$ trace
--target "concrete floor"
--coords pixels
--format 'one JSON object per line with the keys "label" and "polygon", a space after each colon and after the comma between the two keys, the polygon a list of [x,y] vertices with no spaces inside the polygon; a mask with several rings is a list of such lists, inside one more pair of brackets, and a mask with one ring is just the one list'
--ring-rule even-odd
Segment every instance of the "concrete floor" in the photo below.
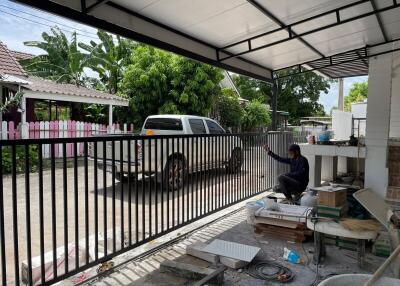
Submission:
{"label": "concrete floor", "polygon": [[[316,268],[311,262],[307,265],[302,264],[294,265],[282,260],[284,246],[297,251],[306,262],[312,259],[313,242],[307,242],[302,245],[290,243],[283,240],[254,235],[253,228],[246,223],[245,211],[241,210],[193,233],[184,239],[139,261],[133,261],[118,269],[112,274],[90,283],[92,285],[116,285],[147,286],[188,285],[192,282],[166,273],[161,273],[158,268],[160,263],[165,259],[180,261],[203,266],[209,266],[207,262],[185,255],[185,247],[195,242],[206,242],[217,238],[257,246],[262,249],[257,258],[271,260],[290,268],[295,274],[294,280],[284,285],[300,286],[311,285],[314,281]],[[370,273],[376,270],[384,260],[369,253],[367,255],[365,269],[359,269],[356,258],[356,252],[340,249],[335,246],[327,246],[327,257],[324,262],[319,268],[319,273],[322,278],[331,274],[354,273]],[[225,280],[224,285],[244,285],[283,285],[283,284],[254,279],[241,271],[227,270],[225,274]]]}

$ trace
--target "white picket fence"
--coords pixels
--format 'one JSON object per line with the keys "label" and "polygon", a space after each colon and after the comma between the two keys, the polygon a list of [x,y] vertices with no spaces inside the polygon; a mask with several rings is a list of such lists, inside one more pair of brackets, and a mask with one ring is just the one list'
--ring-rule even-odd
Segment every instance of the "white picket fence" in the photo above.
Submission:
{"label": "white picket fence", "polygon": [[[15,126],[14,122],[7,122],[5,121],[1,122],[1,140],[28,139],[59,138],[89,137],[95,135],[111,133],[133,133],[133,125],[129,125],[129,130],[127,124],[123,124],[122,131],[119,124],[114,124],[110,127],[103,124],[99,124],[68,120],[70,121],[52,121],[30,122],[24,125],[20,124]],[[67,157],[72,157],[74,153],[74,143],[67,143],[66,148]],[[46,143],[43,147],[43,158],[49,158],[51,154],[50,145]],[[56,144],[55,153],[56,158],[63,156],[63,148],[62,144]],[[83,154],[84,148],[84,143],[77,143],[77,152],[78,156]]]}

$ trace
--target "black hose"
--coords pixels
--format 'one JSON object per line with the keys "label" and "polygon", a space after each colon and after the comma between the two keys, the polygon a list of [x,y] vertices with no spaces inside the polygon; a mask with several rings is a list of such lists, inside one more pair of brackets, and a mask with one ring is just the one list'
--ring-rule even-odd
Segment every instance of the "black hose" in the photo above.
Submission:
{"label": "black hose", "polygon": [[275,281],[283,283],[289,282],[293,280],[294,276],[293,272],[288,268],[282,265],[275,262],[265,260],[263,261],[257,261],[249,265],[245,270],[248,275],[256,279],[271,281]]}

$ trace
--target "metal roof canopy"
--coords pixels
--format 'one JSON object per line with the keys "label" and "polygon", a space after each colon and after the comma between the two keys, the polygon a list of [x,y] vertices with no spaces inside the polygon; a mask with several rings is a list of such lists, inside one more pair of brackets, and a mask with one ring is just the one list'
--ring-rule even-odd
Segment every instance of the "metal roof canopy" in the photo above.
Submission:
{"label": "metal roof canopy", "polygon": [[374,56],[400,49],[400,0],[245,0],[163,0],[30,0],[14,0],[28,5],[160,48],[235,72],[270,82],[279,77],[276,72],[290,67],[289,75],[315,70],[333,78],[368,74],[368,58]]}

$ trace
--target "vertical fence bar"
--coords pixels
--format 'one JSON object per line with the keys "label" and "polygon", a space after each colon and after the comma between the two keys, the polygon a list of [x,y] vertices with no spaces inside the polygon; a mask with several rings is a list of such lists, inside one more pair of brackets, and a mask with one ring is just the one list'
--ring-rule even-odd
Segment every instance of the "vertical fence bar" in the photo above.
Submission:
{"label": "vertical fence bar", "polygon": [[[175,163],[176,164],[176,168],[178,171],[176,175],[177,175],[177,178],[174,177],[174,181],[176,184],[174,189],[174,193],[175,193],[175,189],[176,187],[176,202],[177,206],[176,211],[176,225],[179,225],[180,223],[180,193],[182,188],[181,187],[181,171],[180,169],[184,167],[179,165],[183,163],[181,163],[181,161],[177,157]],[[177,141],[176,152],[174,148],[174,153],[180,154],[180,139],[178,136]],[[174,175],[175,177],[175,167],[174,169]],[[174,203],[175,205],[175,201],[174,199]],[[175,218],[174,221],[175,223]]]}
{"label": "vertical fence bar", "polygon": [[57,278],[57,241],[56,232],[57,228],[56,217],[57,212],[56,209],[56,196],[55,165],[55,147],[56,147],[54,143],[50,144],[51,150],[51,205],[52,215],[52,238],[53,270],[53,278]]}
{"label": "vertical fence bar", "polygon": [[98,243],[99,223],[99,218],[98,197],[98,142],[92,142],[93,146],[93,161],[94,181],[94,228],[95,234],[94,243],[95,243],[94,247],[95,257],[96,261],[99,257],[98,256]]}
{"label": "vertical fence bar", "polygon": [[142,150],[142,166],[141,173],[142,193],[142,200],[141,204],[142,208],[142,240],[146,239],[145,238],[146,231],[145,226],[145,167],[146,169],[145,162],[145,153],[146,148],[145,147],[145,142],[143,138],[141,142]]}
{"label": "vertical fence bar", "polygon": [[[66,153],[67,147],[66,149],[66,145],[65,141],[62,145],[62,150],[63,159],[62,157],[63,170],[62,168],[63,174],[63,199],[64,221],[64,253],[67,258],[68,248],[68,210],[67,181],[67,166]],[[69,266],[68,263],[68,259],[65,259],[65,273],[68,273]]]}
{"label": "vertical fence bar", "polygon": [[116,250],[116,202],[116,198],[115,171],[116,166],[115,165],[115,140],[111,140],[111,149],[112,155],[111,153],[112,159],[111,157],[112,163],[112,212],[112,242],[113,252],[117,251]]}
{"label": "vertical fence bar", "polygon": [[120,236],[121,242],[121,249],[125,248],[124,247],[124,185],[124,171],[125,173],[124,166],[124,159],[123,161],[124,155],[124,142],[125,141],[121,140],[119,141],[120,147],[120,155],[119,153],[120,159],[120,163],[119,161],[120,167],[120,194],[120,202],[121,228]]}
{"label": "vertical fence bar", "polygon": [[160,166],[161,180],[161,218],[160,216],[161,222],[161,232],[164,232],[164,216],[165,218],[164,209],[164,194],[165,190],[164,179],[164,137],[162,137],[161,140],[160,158],[161,160]]}
{"label": "vertical fence bar", "polygon": [[148,205],[148,219],[149,233],[149,237],[153,236],[152,235],[152,176],[151,178],[152,170],[152,166],[154,162],[152,160],[152,148],[151,143],[152,145],[152,140],[149,136],[148,143],[148,159],[149,157],[148,164],[149,164],[148,171],[149,178],[148,179]]}
{"label": "vertical fence bar", "polygon": [[11,148],[12,164],[11,169],[12,167],[12,199],[13,221],[13,229],[14,251],[14,261],[15,281],[16,285],[20,285],[19,262],[19,253],[18,230],[18,223],[17,200],[17,192],[16,169],[16,145],[12,145]]}
{"label": "vertical fence bar", "polygon": [[190,166],[191,162],[189,146],[189,137],[185,137],[184,141],[186,146],[186,155],[185,153],[186,162],[185,166],[186,166],[185,174],[186,174],[185,178],[186,190],[186,221],[189,221],[190,207],[189,201],[190,197],[189,195],[190,189],[189,180],[189,176],[193,175],[189,171]]}
{"label": "vertical fence bar", "polygon": [[158,222],[159,224],[158,215],[159,217],[158,209],[159,211],[158,202],[158,179],[158,139],[156,139],[154,140],[155,164],[155,232],[156,236],[159,232]]}
{"label": "vertical fence bar", "polygon": [[27,279],[28,285],[32,285],[32,265],[31,238],[31,224],[30,197],[30,176],[29,172],[30,172],[29,149],[29,145],[24,145],[25,157],[24,168],[25,166],[25,193],[26,215],[26,231],[27,241],[26,239],[27,247],[27,257],[28,275]]}
{"label": "vertical fence bar", "polygon": [[[107,218],[108,220],[107,211],[107,141],[103,140],[102,143],[103,155],[102,153],[103,158],[102,165],[103,185],[103,224],[104,240],[108,242],[107,223]],[[104,257],[106,257],[108,252],[108,243],[104,243]]]}
{"label": "vertical fence bar", "polygon": [[127,144],[128,144],[127,149],[127,153],[128,159],[127,157],[128,171],[128,220],[128,231],[129,233],[128,238],[129,246],[133,245],[132,244],[132,185],[131,178],[132,180],[131,166],[132,162],[131,155],[132,155],[131,144],[132,140],[128,139]]}
{"label": "vertical fence bar", "polygon": [[138,176],[139,170],[138,168],[140,160],[139,157],[139,145],[141,149],[142,148],[141,144],[140,146],[137,139],[136,138],[134,142],[135,146],[135,151],[134,149],[135,155],[135,238],[136,244],[138,243],[139,239],[139,211],[138,207],[139,203],[139,199],[138,180]]}
{"label": "vertical fence bar", "polygon": [[38,179],[39,187],[38,185],[39,197],[39,228],[40,250],[40,261],[41,283],[44,284],[45,282],[45,259],[44,252],[45,254],[44,243],[44,218],[43,207],[44,209],[43,202],[43,145],[39,143],[38,148]]}
{"label": "vertical fence bar", "polygon": [[170,163],[168,159],[169,153],[169,148],[170,150],[169,143],[170,142],[169,138],[167,138],[166,153],[166,168],[165,166],[166,172],[164,172],[164,178],[166,186],[163,186],[166,188],[167,198],[166,207],[167,205],[167,217],[166,215],[167,223],[167,231],[170,227],[170,196],[169,194],[170,190],[170,186],[169,182],[170,180],[169,175],[170,177],[169,170],[169,165]]}
{"label": "vertical fence bar", "polygon": [[[4,216],[4,199],[3,178],[3,164],[0,164],[0,230],[1,252],[1,258],[2,280],[2,285],[6,285],[7,283],[7,269],[6,263],[5,242],[5,237]],[[0,159],[2,163],[3,161],[3,146],[0,145]]]}
{"label": "vertical fence bar", "polygon": [[86,255],[85,259],[86,259],[85,263],[88,264],[89,262],[89,255],[90,257],[89,248],[89,198],[88,177],[88,143],[86,140],[84,143],[84,184],[85,204],[85,208],[84,206],[85,212],[85,239]]}
{"label": "vertical fence bar", "polygon": [[78,152],[77,147],[78,147],[76,142],[74,142],[74,203],[75,233],[75,261],[76,269],[79,268],[79,212],[78,199],[79,201],[78,192]]}
{"label": "vertical fence bar", "polygon": [[[171,160],[173,161],[171,162],[172,166],[172,205],[172,227],[176,226],[175,225],[175,185],[175,159],[173,155],[172,155],[170,159]],[[175,152],[175,139],[176,138],[172,137],[172,154],[176,153]],[[171,175],[169,174],[168,176],[170,177]],[[170,179],[169,177],[168,179]]]}
{"label": "vertical fence bar", "polygon": [[[191,201],[191,218],[193,221],[194,217],[194,183],[195,185],[194,178],[195,174],[194,173],[195,168],[194,170],[195,163],[194,158],[195,154],[194,145],[194,141],[195,137],[193,136],[190,137],[191,151],[191,172],[190,183]],[[197,145],[196,148],[197,150]]]}
{"label": "vertical fence bar", "polygon": [[199,188],[199,172],[200,168],[199,155],[199,145],[200,147],[199,140],[199,136],[196,135],[195,140],[196,138],[196,145],[195,143],[196,153],[196,193],[196,201],[195,199],[196,206],[195,217],[197,218],[199,215],[199,201],[200,197]]}

